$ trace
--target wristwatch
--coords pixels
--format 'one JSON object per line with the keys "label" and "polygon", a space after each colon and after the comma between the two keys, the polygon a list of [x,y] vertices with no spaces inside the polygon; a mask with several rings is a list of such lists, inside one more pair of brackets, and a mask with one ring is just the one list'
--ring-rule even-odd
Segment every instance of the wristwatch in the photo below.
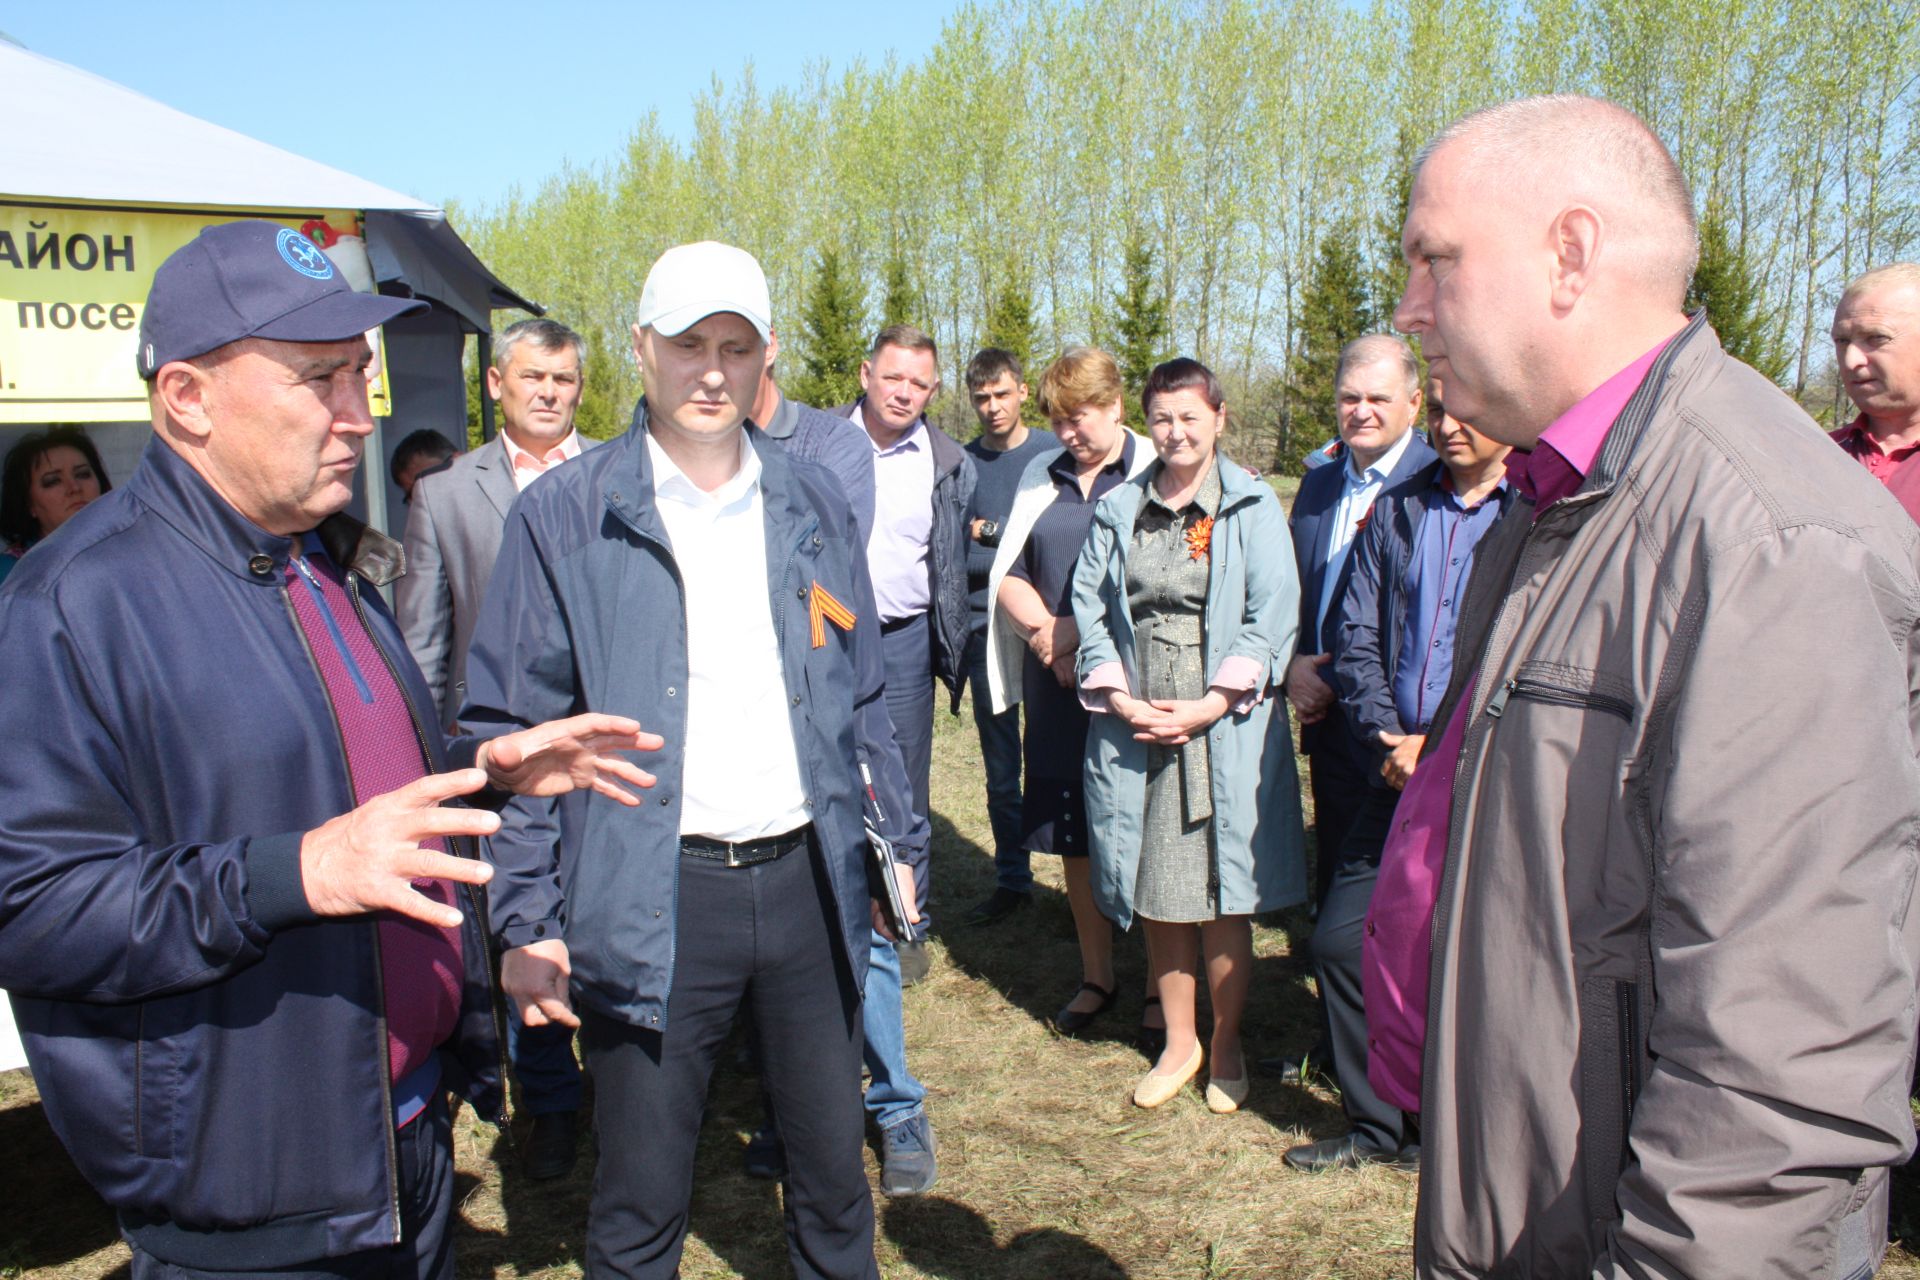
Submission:
{"label": "wristwatch", "polygon": [[997,547],[1003,529],[999,521],[984,518],[980,523],[979,531],[976,540],[982,545],[988,547]]}

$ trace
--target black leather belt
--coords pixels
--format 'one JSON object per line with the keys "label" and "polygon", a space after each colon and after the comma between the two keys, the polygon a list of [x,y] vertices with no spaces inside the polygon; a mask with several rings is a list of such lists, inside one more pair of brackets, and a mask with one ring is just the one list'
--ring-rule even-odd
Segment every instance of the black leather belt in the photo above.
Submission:
{"label": "black leather belt", "polygon": [[772,861],[806,845],[811,829],[809,824],[788,833],[746,841],[719,841],[699,836],[681,836],[681,851],[684,855],[723,863],[730,867],[750,866]]}
{"label": "black leather belt", "polygon": [[888,634],[900,630],[912,624],[925,616],[925,611],[898,618],[882,621],[880,627],[882,634]]}

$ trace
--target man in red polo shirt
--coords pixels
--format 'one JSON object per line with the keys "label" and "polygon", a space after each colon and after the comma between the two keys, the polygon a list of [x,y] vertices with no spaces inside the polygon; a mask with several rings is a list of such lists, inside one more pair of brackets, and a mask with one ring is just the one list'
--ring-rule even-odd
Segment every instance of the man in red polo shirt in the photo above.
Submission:
{"label": "man in red polo shirt", "polygon": [[1383,1098],[1419,1113],[1423,1152],[1415,1254],[1420,1277],[1844,1277],[1871,1275],[1887,1240],[1888,1174],[1915,1146],[1906,1095],[1913,1054],[1920,911],[1914,911],[1920,770],[1910,709],[1920,691],[1920,534],[1881,487],[1826,442],[1776,386],[1723,351],[1705,316],[1681,313],[1697,245],[1691,194],[1665,146],[1631,111],[1593,98],[1559,96],[1502,103],[1452,125],[1419,156],[1402,242],[1410,277],[1394,323],[1418,336],[1449,405],[1488,437],[1530,452],[1512,476],[1521,497],[1479,545],[1456,636],[1457,663],[1424,757],[1398,802],[1364,932],[1369,1079]]}
{"label": "man in red polo shirt", "polygon": [[1920,405],[1920,264],[1902,261],[1867,272],[1846,287],[1837,306],[1831,331],[1843,386],[1859,412],[1852,422],[1832,433],[1833,439],[1885,485],[1911,516],[1920,521]]}

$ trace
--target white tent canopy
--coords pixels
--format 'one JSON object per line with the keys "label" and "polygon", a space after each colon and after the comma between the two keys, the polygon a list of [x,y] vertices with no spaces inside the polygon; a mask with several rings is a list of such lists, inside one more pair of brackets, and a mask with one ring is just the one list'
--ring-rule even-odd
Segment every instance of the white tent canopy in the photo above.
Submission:
{"label": "white tent canopy", "polygon": [[13,195],[125,203],[262,208],[298,207],[438,212],[435,206],[184,113],[94,74],[0,41],[0,118],[12,123],[0,140],[0,186]]}

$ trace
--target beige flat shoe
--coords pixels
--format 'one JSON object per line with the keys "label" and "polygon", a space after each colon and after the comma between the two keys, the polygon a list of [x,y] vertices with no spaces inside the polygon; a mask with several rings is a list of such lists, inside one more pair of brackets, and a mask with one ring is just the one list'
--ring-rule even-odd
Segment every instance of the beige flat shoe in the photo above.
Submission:
{"label": "beige flat shoe", "polygon": [[1151,1071],[1143,1077],[1133,1093],[1133,1103],[1144,1108],[1156,1108],[1175,1097],[1188,1082],[1193,1079],[1202,1065],[1203,1052],[1197,1042],[1189,1058],[1174,1075],[1163,1075]]}
{"label": "beige flat shoe", "polygon": [[1205,1094],[1207,1104],[1210,1110],[1217,1114],[1228,1114],[1237,1110],[1245,1101],[1249,1092],[1249,1079],[1244,1073],[1240,1079],[1224,1079],[1217,1077],[1210,1079]]}

